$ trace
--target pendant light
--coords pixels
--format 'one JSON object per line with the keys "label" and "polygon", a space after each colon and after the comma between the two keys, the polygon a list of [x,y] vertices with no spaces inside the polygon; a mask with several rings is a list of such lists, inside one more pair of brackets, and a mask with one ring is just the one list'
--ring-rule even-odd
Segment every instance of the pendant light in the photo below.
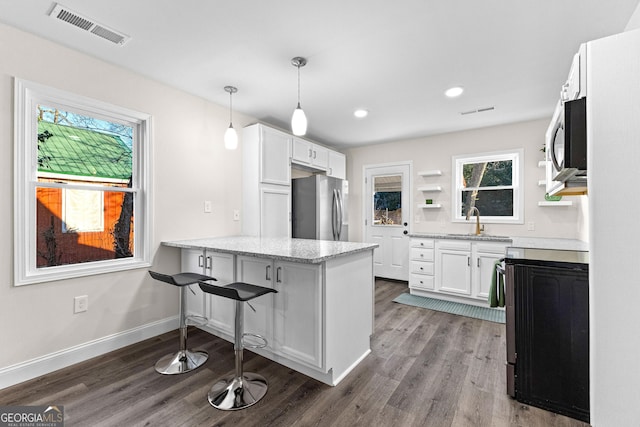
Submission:
{"label": "pendant light", "polygon": [[224,140],[225,148],[229,150],[235,150],[238,145],[238,136],[236,131],[233,127],[232,122],[232,95],[237,92],[237,88],[233,86],[225,86],[224,90],[229,93],[230,97],[230,123],[224,135]]}
{"label": "pendant light", "polygon": [[298,101],[297,106],[293,113],[291,122],[291,126],[293,134],[297,136],[302,136],[306,134],[307,126],[307,119],[305,114],[300,105],[300,68],[305,66],[307,62],[306,58],[300,57],[294,57],[291,61],[292,65],[296,66],[298,70]]}

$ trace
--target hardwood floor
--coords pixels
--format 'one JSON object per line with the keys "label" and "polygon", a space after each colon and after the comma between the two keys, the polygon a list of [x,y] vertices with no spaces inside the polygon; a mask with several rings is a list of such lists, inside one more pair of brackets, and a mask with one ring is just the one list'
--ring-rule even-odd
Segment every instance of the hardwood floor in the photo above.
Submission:
{"label": "hardwood floor", "polygon": [[330,387],[245,350],[245,370],[261,373],[269,380],[269,390],[264,399],[252,407],[241,411],[225,412],[214,409],[207,402],[206,393],[217,378],[231,373],[234,367],[232,344],[197,329],[190,330],[189,347],[206,349],[210,356],[206,364],[198,370],[178,376],[166,376],[155,373],[153,366],[156,360],[175,349],[178,343],[177,330],[0,391],[0,405],[64,405],[66,426],[360,426],[568,426],[583,426],[587,424],[520,403],[509,398],[505,391],[505,348],[504,325],[393,303],[393,299],[407,288],[405,283],[376,280],[375,331],[372,341],[372,353],[336,387]]}

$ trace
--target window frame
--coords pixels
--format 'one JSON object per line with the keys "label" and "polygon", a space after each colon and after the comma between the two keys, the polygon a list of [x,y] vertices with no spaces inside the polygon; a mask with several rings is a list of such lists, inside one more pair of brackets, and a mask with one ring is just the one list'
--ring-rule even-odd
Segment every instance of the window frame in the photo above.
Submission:
{"label": "window frame", "polygon": [[496,186],[495,189],[513,189],[513,215],[509,216],[485,216],[480,213],[480,218],[483,223],[510,224],[524,224],[524,202],[523,181],[524,175],[522,160],[523,162],[524,149],[509,150],[483,153],[452,156],[452,222],[467,222],[466,217],[461,214],[462,206],[462,196],[463,190],[469,190],[469,187],[464,188],[462,182],[462,171],[465,164],[502,161],[512,160],[512,186]]}
{"label": "window frame", "polygon": [[[150,267],[151,232],[150,198],[151,180],[150,148],[152,119],[150,115],[15,77],[14,86],[14,286],[19,286],[133,269]],[[45,105],[110,121],[134,126],[132,188],[111,188],[98,185],[83,185],[65,184],[64,188],[90,189],[130,192],[134,194],[134,211],[135,225],[133,257],[36,268],[36,186],[52,186],[48,183],[38,183],[37,144],[38,123],[35,112],[38,104]]]}

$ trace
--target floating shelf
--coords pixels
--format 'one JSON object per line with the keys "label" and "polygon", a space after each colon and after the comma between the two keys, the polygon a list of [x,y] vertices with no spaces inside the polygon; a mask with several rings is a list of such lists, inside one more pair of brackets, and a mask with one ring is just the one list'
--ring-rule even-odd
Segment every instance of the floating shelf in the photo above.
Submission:
{"label": "floating shelf", "polygon": [[438,209],[442,207],[442,205],[440,204],[418,204],[417,208],[428,209]]}
{"label": "floating shelf", "polygon": [[538,206],[546,207],[549,206],[572,206],[573,202],[571,201],[538,201]]}
{"label": "floating shelf", "polygon": [[417,188],[418,191],[429,192],[437,192],[442,191],[442,187],[439,185],[427,185],[425,186],[421,186]]}
{"label": "floating shelf", "polygon": [[442,171],[440,170],[424,170],[426,171],[422,171],[418,172],[418,175],[421,176],[425,177],[428,176],[440,176],[442,175]]}

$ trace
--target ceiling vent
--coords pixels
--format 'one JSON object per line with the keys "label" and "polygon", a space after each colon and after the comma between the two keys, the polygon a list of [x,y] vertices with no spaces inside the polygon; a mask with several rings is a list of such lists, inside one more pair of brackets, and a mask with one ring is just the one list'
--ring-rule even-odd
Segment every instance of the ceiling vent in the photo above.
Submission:
{"label": "ceiling vent", "polygon": [[468,111],[462,112],[459,113],[462,115],[466,115],[483,112],[494,110],[495,107],[487,107],[483,108],[480,108]]}
{"label": "ceiling vent", "polygon": [[121,46],[131,39],[131,37],[100,24],[91,19],[81,15],[76,12],[71,10],[66,7],[56,3],[49,16],[62,21],[66,22],[111,42]]}

